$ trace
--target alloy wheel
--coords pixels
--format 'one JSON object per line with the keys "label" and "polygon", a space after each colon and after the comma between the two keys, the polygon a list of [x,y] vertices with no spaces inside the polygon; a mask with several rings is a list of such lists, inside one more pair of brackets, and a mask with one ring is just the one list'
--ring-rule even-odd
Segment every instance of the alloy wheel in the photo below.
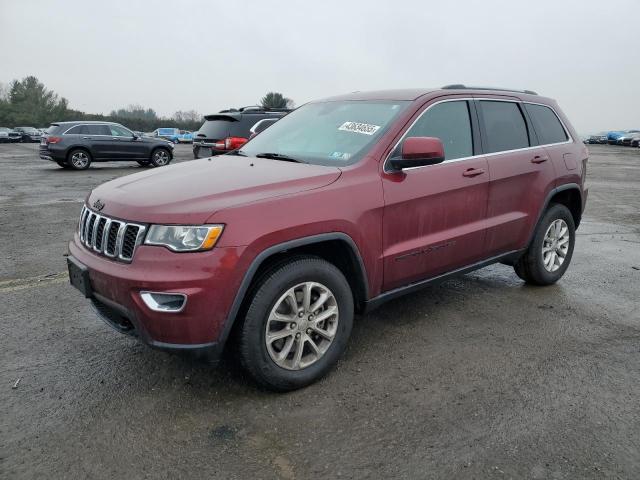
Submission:
{"label": "alloy wheel", "polygon": [[88,155],[84,152],[78,151],[73,154],[71,158],[71,162],[74,167],[79,169],[83,169],[84,168],[88,165],[89,161]]}
{"label": "alloy wheel", "polygon": [[270,312],[266,326],[265,337],[266,348],[272,360],[279,366],[288,370],[300,370],[308,367],[322,358],[332,344],[337,332],[339,317],[338,305],[334,294],[325,286],[316,282],[307,282],[296,285],[288,290],[279,298]]}
{"label": "alloy wheel", "polygon": [[545,269],[550,272],[555,272],[561,267],[565,260],[569,247],[570,235],[568,226],[564,220],[560,219],[556,219],[549,226],[545,234],[542,246],[542,256]]}

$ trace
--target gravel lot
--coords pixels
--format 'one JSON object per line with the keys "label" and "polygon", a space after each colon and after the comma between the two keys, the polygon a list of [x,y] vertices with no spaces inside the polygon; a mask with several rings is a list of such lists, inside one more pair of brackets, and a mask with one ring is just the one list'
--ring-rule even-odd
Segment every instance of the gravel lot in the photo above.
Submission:
{"label": "gravel lot", "polygon": [[[289,479],[328,478],[640,478],[640,149],[592,145],[589,175],[590,197],[570,269],[558,285],[545,288],[525,287],[509,267],[496,265],[392,302],[356,322],[348,351],[333,374],[303,391],[278,395],[257,390],[231,361],[214,368],[149,349],[107,327],[68,283],[63,254],[77,222],[82,200],[91,188],[108,180],[141,170],[135,163],[101,163],[84,172],[67,171],[37,157],[36,144],[2,144],[0,154],[0,478],[280,478]],[[177,162],[191,159],[190,145],[177,146]]]}

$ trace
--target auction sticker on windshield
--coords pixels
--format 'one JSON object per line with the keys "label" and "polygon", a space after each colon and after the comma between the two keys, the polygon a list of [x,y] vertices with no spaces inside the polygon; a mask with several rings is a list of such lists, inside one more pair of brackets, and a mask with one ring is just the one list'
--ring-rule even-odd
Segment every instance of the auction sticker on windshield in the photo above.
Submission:
{"label": "auction sticker on windshield", "polygon": [[342,124],[338,129],[338,130],[364,134],[367,135],[372,135],[381,127],[379,126],[370,124],[354,122],[349,122],[349,121]]}

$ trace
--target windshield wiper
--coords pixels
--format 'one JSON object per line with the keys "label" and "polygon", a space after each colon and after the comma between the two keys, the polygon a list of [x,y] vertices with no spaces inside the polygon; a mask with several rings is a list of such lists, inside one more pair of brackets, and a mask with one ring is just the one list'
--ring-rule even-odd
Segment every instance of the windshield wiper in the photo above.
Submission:
{"label": "windshield wiper", "polygon": [[224,154],[227,155],[241,156],[245,157],[247,156],[245,153],[240,150],[234,150]]}
{"label": "windshield wiper", "polygon": [[263,153],[255,154],[255,157],[260,158],[264,158],[276,160],[286,161],[300,163],[308,163],[302,160],[294,158],[284,154],[268,152]]}

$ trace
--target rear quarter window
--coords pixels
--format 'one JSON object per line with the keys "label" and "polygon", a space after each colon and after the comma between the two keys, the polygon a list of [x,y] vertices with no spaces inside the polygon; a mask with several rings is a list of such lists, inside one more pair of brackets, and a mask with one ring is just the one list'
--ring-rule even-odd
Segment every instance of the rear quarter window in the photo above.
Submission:
{"label": "rear quarter window", "polygon": [[524,104],[530,118],[539,141],[541,145],[551,144],[564,142],[568,140],[568,136],[560,121],[553,110],[548,107],[542,105],[528,104]]}

